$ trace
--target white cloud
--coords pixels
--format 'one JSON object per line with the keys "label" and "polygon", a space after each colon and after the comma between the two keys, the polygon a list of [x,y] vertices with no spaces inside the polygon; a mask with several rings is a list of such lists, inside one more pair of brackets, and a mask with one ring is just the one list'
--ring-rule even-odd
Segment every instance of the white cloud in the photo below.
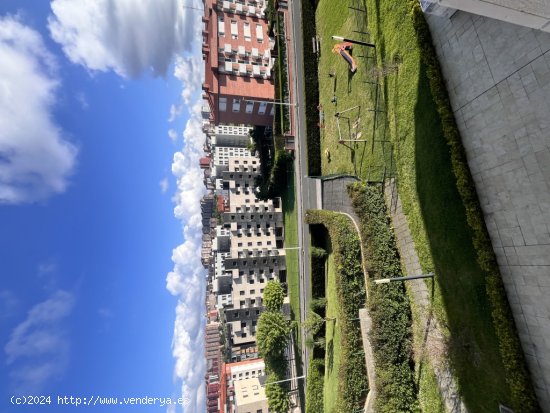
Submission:
{"label": "white cloud", "polygon": [[191,46],[196,37],[197,23],[200,19],[200,14],[193,8],[201,6],[201,2],[197,0],[188,1],[182,0],[83,0],[76,2],[72,0],[52,0],[51,7],[53,14],[48,20],[48,25],[52,38],[61,45],[68,58],[74,63],[82,65],[91,71],[104,71],[113,70],[123,77],[135,77],[150,69],[155,76],[165,76],[175,54],[192,50]]}
{"label": "white cloud", "polygon": [[178,136],[177,131],[173,129],[169,129],[168,131],[168,135],[172,142],[175,143],[176,143]]}
{"label": "white cloud", "polygon": [[169,188],[169,182],[167,178],[163,178],[159,183],[160,188],[162,193],[165,194]]}
{"label": "white cloud", "polygon": [[200,261],[200,253],[202,238],[200,200],[205,191],[202,181],[203,176],[198,162],[203,153],[204,136],[201,128],[200,101],[191,107],[190,116],[184,131],[184,149],[175,153],[171,171],[177,179],[177,190],[173,199],[175,203],[174,214],[182,222],[184,242],[173,250],[172,257],[174,268],[166,277],[167,289],[173,294],[179,297],[174,328],[173,346],[173,355],[176,360],[174,372],[175,376],[182,387],[182,397],[189,398],[189,406],[185,409],[185,413],[194,413],[203,412],[205,408],[205,391],[204,376],[206,369],[204,354],[204,334],[205,322],[204,313],[206,282],[206,275]]}
{"label": "white cloud", "polygon": [[172,104],[170,108],[168,122],[172,122],[177,118],[180,116],[183,111],[183,105],[179,104],[178,105]]}
{"label": "white cloud", "polygon": [[182,84],[182,89],[181,96],[184,103],[188,106],[196,91],[200,88],[203,69],[202,60],[200,56],[193,56],[183,57],[178,55],[175,62],[174,75]]}
{"label": "white cloud", "polygon": [[15,18],[9,16],[0,19],[0,89],[0,203],[18,204],[43,200],[54,194],[63,192],[68,184],[68,179],[74,167],[77,151],[74,145],[64,139],[62,130],[53,119],[52,112],[55,101],[55,92],[58,86],[55,59],[47,50],[39,34],[21,23]]}
{"label": "white cloud", "polygon": [[6,363],[10,369],[9,375],[13,381],[12,384],[16,392],[38,392],[42,390],[48,381],[59,377],[63,372],[68,362],[69,342],[66,336],[66,332],[63,326],[63,322],[71,313],[74,306],[74,295],[66,291],[58,290],[47,299],[31,308],[26,319],[13,330],[7,343],[4,348],[6,356]]}

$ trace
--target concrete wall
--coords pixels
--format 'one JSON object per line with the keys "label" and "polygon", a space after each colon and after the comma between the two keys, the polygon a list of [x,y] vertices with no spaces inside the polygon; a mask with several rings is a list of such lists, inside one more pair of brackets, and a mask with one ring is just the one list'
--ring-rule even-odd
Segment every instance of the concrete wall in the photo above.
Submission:
{"label": "concrete wall", "polygon": [[550,33],[543,32],[464,12],[458,11],[450,18],[427,16],[440,60],[450,96],[491,237],[528,364],[540,403],[545,412],[550,412]]}

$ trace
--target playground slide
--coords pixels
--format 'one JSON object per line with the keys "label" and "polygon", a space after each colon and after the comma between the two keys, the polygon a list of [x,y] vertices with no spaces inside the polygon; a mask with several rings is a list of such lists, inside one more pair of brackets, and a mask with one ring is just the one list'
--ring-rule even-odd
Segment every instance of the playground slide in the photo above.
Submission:
{"label": "playground slide", "polygon": [[348,50],[352,50],[353,45],[349,42],[345,42],[337,44],[333,47],[333,53],[339,53],[348,63],[349,64],[351,73],[355,73],[357,69],[357,66],[355,61],[352,56],[348,53]]}
{"label": "playground slide", "polygon": [[341,49],[340,51],[340,55],[347,61],[350,66],[350,69],[351,73],[355,73],[357,69],[357,66],[355,61],[351,55],[344,49]]}

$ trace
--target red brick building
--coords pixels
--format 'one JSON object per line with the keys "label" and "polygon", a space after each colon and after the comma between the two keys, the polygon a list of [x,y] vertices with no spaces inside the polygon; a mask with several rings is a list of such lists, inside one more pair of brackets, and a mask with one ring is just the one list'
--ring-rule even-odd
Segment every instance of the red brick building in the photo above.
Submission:
{"label": "red brick building", "polygon": [[273,43],[268,36],[268,27],[265,17],[265,8],[268,0],[203,0],[205,11],[203,19],[203,39],[202,52],[205,65],[205,81],[203,85],[203,97],[208,103],[208,120],[215,125],[222,123],[230,124],[272,125],[274,88],[272,70],[274,59],[271,55]]}

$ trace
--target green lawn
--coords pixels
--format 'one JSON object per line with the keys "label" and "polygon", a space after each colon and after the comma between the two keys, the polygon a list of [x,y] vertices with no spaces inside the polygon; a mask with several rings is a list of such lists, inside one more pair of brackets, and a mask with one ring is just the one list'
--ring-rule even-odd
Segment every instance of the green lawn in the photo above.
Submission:
{"label": "green lawn", "polygon": [[[293,165],[289,164],[288,183],[286,190],[282,196],[282,202],[284,217],[284,228],[285,240],[284,242],[285,248],[294,248],[298,246],[297,214],[294,185],[294,174]],[[300,295],[299,278],[299,250],[285,250],[286,258],[287,277],[288,291],[291,305],[293,320],[300,320],[300,308],[299,299]]]}
{"label": "green lawn", "polygon": [[[296,206],[294,173],[293,164],[289,162],[289,167],[287,175],[287,186],[286,190],[282,195],[283,217],[284,215],[285,248],[293,248],[298,246],[297,210]],[[288,292],[291,308],[291,314],[292,320],[300,321],[300,296],[299,273],[299,250],[285,250],[286,258],[287,278]],[[294,330],[296,366],[298,375],[302,375],[301,346],[302,348],[301,335],[298,328]],[[304,409],[305,397],[304,388],[300,387],[300,400]]]}
{"label": "green lawn", "polygon": [[[348,9],[348,2],[320,0],[316,13],[318,34],[323,39],[319,68],[320,101],[325,113],[325,128],[321,130],[322,174],[353,173],[364,179],[377,181],[392,171],[396,173],[401,198],[424,271],[436,271],[437,280],[434,292],[434,310],[442,324],[448,328],[450,359],[467,408],[474,412],[493,412],[498,410],[498,402],[508,403],[509,399],[503,366],[491,317],[491,308],[486,294],[485,275],[477,263],[470,230],[466,221],[464,208],[451,169],[449,151],[442,133],[441,124],[420,58],[407,2],[368,0],[366,4],[356,1],[355,7],[368,7],[368,14]],[[375,87],[370,83],[373,79],[373,48],[354,46],[353,53],[359,70],[352,76],[344,59],[330,51],[336,42],[331,40],[332,34],[375,43],[377,66],[398,62],[398,70],[381,78],[377,96]],[[423,403],[423,411],[430,411],[428,405],[438,402],[433,376],[418,376],[419,393],[428,398]],[[338,143],[338,131],[335,113],[361,105],[340,116],[340,131],[344,140],[360,133],[367,142],[342,145]],[[330,399],[330,391],[325,393],[325,407]],[[335,93],[338,104],[330,103]],[[375,101],[380,112],[368,111],[375,108]],[[335,72],[337,77],[329,77],[329,72]],[[325,389],[335,388],[325,383]],[[359,33],[369,30],[370,35]],[[325,151],[330,151],[330,161]]]}
{"label": "green lawn", "polygon": [[[340,351],[341,347],[340,336],[340,329],[337,322],[331,321],[326,321],[326,341],[325,364],[324,397],[324,412],[330,413],[336,408],[338,383],[338,373],[340,362]],[[338,300],[336,288],[336,274],[333,255],[331,252],[326,259],[326,297],[327,301],[326,314],[327,319],[338,317]]]}

